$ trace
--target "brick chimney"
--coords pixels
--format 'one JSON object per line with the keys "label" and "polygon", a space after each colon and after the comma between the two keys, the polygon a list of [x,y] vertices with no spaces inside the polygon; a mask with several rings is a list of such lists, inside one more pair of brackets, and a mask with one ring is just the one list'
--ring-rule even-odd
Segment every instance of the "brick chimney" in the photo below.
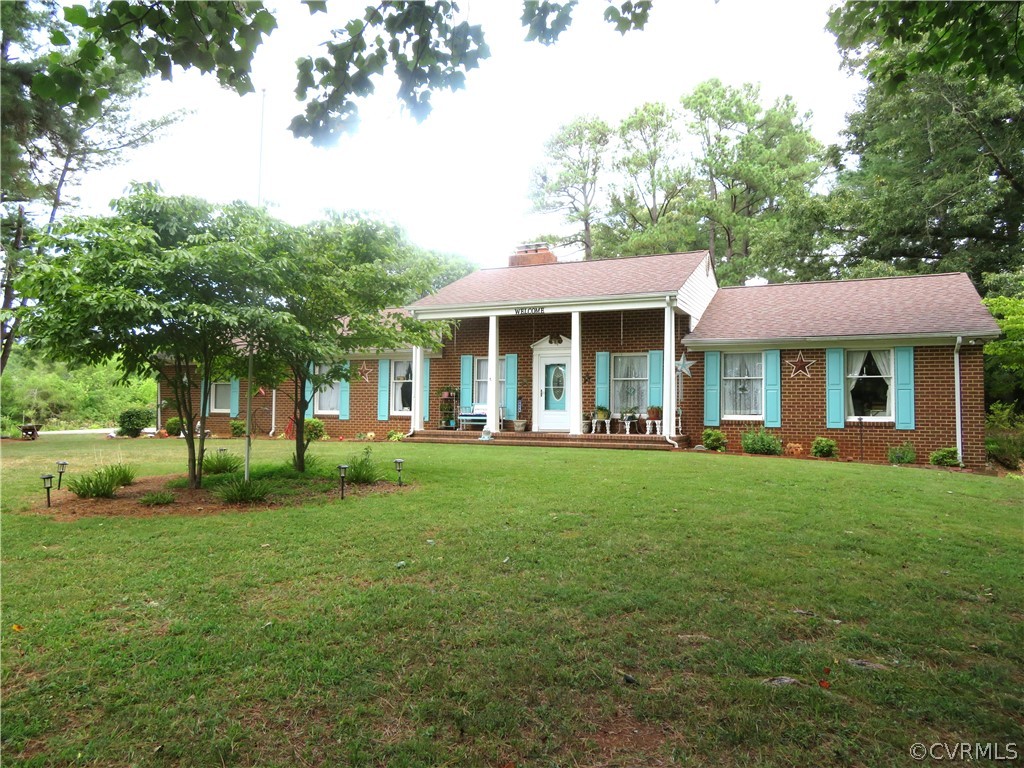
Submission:
{"label": "brick chimney", "polygon": [[550,250],[547,243],[527,243],[517,247],[516,251],[509,259],[509,266],[513,267],[528,266],[557,263],[557,257]]}

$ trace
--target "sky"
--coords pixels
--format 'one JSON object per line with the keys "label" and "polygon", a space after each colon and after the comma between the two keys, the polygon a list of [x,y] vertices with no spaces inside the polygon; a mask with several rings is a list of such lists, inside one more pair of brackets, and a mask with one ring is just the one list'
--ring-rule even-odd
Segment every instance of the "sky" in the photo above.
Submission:
{"label": "sky", "polygon": [[191,194],[219,203],[240,200],[266,203],[274,215],[296,224],[318,219],[326,209],[370,211],[403,226],[414,244],[462,256],[482,267],[504,266],[517,245],[561,228],[557,215],[534,213],[529,195],[531,172],[543,159],[545,141],[562,125],[585,113],[616,124],[642,103],[661,100],[673,106],[699,83],[714,76],[733,87],[748,82],[760,85],[763,105],[788,93],[801,111],[810,111],[812,132],[824,143],[836,142],[865,82],[842,71],[833,36],[824,29],[830,3],[817,0],[656,0],[646,30],[621,36],[601,18],[607,0],[580,0],[572,26],[553,47],[524,42],[519,0],[464,0],[459,4],[471,24],[481,24],[492,55],[468,75],[465,90],[434,93],[432,114],[420,124],[404,111],[395,95],[398,81],[380,80],[375,94],[361,104],[361,127],[329,148],[314,148],[308,140],[294,138],[286,126],[303,108],[295,96],[295,59],[313,53],[329,36],[329,30],[359,16],[365,2],[330,0],[327,14],[311,15],[294,0],[276,4],[278,27],[258,50],[253,67],[254,93],[243,97],[219,87],[214,77],[176,70],[172,82],[155,81],[136,110],[142,119],[185,108],[190,114],[149,146],[131,153],[123,165],[90,174],[75,191],[87,213],[104,213],[131,181],[158,181],[166,194]]}

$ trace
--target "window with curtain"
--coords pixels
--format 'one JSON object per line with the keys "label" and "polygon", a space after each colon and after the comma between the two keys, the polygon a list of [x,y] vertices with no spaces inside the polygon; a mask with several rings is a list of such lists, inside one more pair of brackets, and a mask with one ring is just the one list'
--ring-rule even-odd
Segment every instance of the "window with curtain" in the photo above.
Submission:
{"label": "window with curtain", "polygon": [[[473,403],[488,403],[488,357],[475,358],[474,365]],[[505,385],[505,357],[498,357],[498,379],[499,389],[498,396],[500,402]]]}
{"label": "window with curtain", "polygon": [[[339,414],[340,389],[339,382],[332,382],[319,390],[315,395],[314,411],[318,413],[335,414]],[[322,365],[317,367],[317,373],[323,375],[329,370],[329,366]]]}
{"label": "window with curtain", "polygon": [[722,358],[722,416],[727,417],[742,417],[763,418],[763,392],[764,388],[763,357],[762,353],[723,353]]}
{"label": "window with curtain", "polygon": [[887,419],[893,419],[892,396],[892,350],[846,350],[846,413],[853,418],[857,417]]}
{"label": "window with curtain", "polygon": [[211,391],[211,398],[209,408],[210,413],[230,413],[231,407],[231,386],[230,382],[218,382],[212,384]]}
{"label": "window with curtain", "polygon": [[392,377],[391,400],[391,413],[396,414],[407,414],[411,412],[413,387],[413,367],[411,361],[393,360],[391,365]]}
{"label": "window with curtain", "polygon": [[616,355],[612,357],[612,391],[610,407],[613,413],[620,415],[627,409],[635,409],[639,413],[646,410],[648,403],[648,358],[646,354],[639,355]]}

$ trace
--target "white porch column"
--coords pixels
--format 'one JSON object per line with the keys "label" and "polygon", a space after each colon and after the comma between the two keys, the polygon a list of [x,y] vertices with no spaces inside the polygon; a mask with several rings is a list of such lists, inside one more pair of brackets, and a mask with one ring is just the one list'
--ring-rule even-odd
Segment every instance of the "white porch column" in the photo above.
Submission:
{"label": "white porch column", "polygon": [[498,371],[498,316],[492,314],[489,318],[488,354],[488,391],[487,414],[487,428],[493,433],[500,432],[500,410],[501,394],[498,390],[500,382],[497,375]]}
{"label": "white porch column", "polygon": [[423,404],[423,365],[424,359],[423,348],[415,345],[412,350],[413,385],[410,431],[420,431],[424,429],[423,416],[424,411]]}
{"label": "white porch column", "polygon": [[675,368],[675,325],[674,298],[669,297],[665,308],[664,337],[662,428],[664,435],[670,438],[675,437],[675,411],[677,399]]}
{"label": "white porch column", "polygon": [[571,314],[570,366],[568,402],[569,416],[569,435],[582,435],[582,364],[581,313],[574,310]]}

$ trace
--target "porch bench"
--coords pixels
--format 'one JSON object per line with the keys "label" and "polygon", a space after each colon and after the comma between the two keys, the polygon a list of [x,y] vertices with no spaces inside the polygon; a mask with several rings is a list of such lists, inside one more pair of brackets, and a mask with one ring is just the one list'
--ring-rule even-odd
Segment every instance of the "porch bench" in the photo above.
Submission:
{"label": "porch bench", "polygon": [[472,411],[468,412],[460,412],[457,416],[460,430],[465,430],[467,427],[479,425],[482,429],[487,424],[487,404],[476,403],[472,405]]}

